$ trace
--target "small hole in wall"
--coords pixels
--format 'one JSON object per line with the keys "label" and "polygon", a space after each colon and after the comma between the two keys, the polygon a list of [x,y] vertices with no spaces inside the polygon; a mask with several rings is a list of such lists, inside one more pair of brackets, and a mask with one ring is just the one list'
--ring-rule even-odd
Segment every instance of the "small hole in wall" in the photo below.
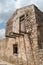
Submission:
{"label": "small hole in wall", "polygon": [[13,54],[17,53],[16,54],[19,52],[18,51],[18,44],[13,44]]}

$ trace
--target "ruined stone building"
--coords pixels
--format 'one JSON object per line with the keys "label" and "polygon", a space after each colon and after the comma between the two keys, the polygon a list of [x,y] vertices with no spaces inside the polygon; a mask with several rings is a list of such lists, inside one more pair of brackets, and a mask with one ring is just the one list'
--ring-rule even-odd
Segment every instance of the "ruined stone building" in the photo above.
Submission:
{"label": "ruined stone building", "polygon": [[0,40],[0,59],[1,59],[10,63],[13,65],[13,64],[16,65],[43,65],[43,12],[40,11],[36,6],[32,4],[32,5],[21,8],[16,10],[16,11],[9,20],[6,25],[6,33],[5,34],[6,38]]}

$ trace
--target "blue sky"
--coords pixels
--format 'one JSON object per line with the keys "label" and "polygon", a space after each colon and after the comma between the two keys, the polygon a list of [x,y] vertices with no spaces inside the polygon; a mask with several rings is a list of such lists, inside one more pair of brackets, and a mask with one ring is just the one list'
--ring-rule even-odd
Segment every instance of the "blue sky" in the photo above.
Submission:
{"label": "blue sky", "polygon": [[14,12],[15,12],[16,9],[29,5],[34,4],[42,11],[43,11],[43,6],[42,8],[43,4],[43,0],[0,0],[0,38],[4,38],[5,36],[5,31],[6,23]]}

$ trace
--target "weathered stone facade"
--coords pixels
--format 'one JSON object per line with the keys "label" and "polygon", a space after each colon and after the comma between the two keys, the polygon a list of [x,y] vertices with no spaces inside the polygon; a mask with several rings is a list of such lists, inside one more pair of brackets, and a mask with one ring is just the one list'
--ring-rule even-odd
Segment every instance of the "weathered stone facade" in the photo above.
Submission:
{"label": "weathered stone facade", "polygon": [[42,64],[43,65],[43,13],[34,5],[29,5],[31,6],[24,7],[20,9],[16,10],[16,11],[12,16],[7,23],[6,28],[6,35],[5,33],[6,38],[4,40],[0,40],[0,58],[3,60],[15,65],[41,65]]}

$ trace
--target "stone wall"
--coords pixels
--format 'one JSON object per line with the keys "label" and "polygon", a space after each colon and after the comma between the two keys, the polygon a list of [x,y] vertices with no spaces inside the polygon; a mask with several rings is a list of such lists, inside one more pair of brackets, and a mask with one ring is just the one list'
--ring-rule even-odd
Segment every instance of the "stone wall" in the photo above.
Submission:
{"label": "stone wall", "polygon": [[2,39],[0,39],[0,56],[3,56],[5,52],[4,49],[5,51],[6,39],[4,38]]}
{"label": "stone wall", "polygon": [[[22,39],[22,37],[19,38],[22,39],[20,43],[21,44],[21,47],[20,48],[21,48],[21,50],[20,50],[22,55],[22,61],[24,65],[24,58],[28,58],[26,60],[28,64],[31,64],[31,65],[34,64],[36,61],[34,62],[34,60],[36,60],[35,51],[37,51],[38,50],[38,44],[37,44],[37,41],[38,39],[37,39],[37,26],[36,26],[35,9],[34,9],[34,6],[32,5],[28,7],[24,7],[24,8],[18,10],[16,16],[12,19],[13,22],[12,23],[11,25],[14,24],[13,29],[14,31],[12,31],[13,32],[15,33],[15,30],[18,30],[19,31],[17,26],[17,23],[14,22],[16,21],[16,18],[19,18],[20,19],[20,16],[28,14],[28,21],[27,21],[27,18],[25,17],[26,20],[25,21],[25,25],[28,26],[28,28],[26,27],[26,33],[30,34],[30,36],[29,35],[30,39],[27,38],[26,34],[25,35],[24,37],[26,36],[27,39],[26,40],[25,42],[24,45],[27,45],[26,47],[26,50],[25,50],[24,46],[22,46],[23,42],[24,39]],[[8,46],[7,47],[9,47],[9,48],[7,48],[8,52],[6,52],[8,56],[9,55],[10,56],[12,54],[12,45],[11,44],[15,42],[12,42],[13,38],[8,40],[8,43],[7,42]],[[28,40],[30,40],[30,44],[31,45],[30,48],[31,48],[30,50],[28,49],[29,41]],[[10,35],[10,32],[9,31],[11,31],[11,28],[10,27],[7,28],[8,30],[10,30],[8,31]],[[9,23],[9,27],[11,22]],[[28,43],[27,44],[25,44],[28,41]],[[24,48],[22,51],[22,47]],[[29,57],[32,57],[29,59]],[[28,50],[30,51],[28,52]],[[33,55],[31,56],[31,54]],[[25,53],[25,52],[27,52]],[[27,54],[25,55],[25,54]],[[26,56],[24,57],[24,56]],[[17,20],[18,21],[18,20]],[[18,22],[19,23],[19,22]],[[18,24],[19,25],[19,24]],[[16,26],[15,26],[16,25]],[[14,26],[15,26],[15,27]],[[17,27],[17,28],[16,27]],[[10,29],[9,28],[10,28]],[[30,29],[31,29],[31,30]],[[18,32],[17,32],[18,33]],[[14,36],[14,35],[13,35]],[[11,37],[11,36],[10,36]],[[12,42],[12,43],[11,42]],[[21,42],[22,42],[22,43]],[[11,46],[10,45],[11,45]],[[10,49],[9,48],[10,48]],[[9,49],[9,50],[8,49]],[[20,53],[20,52],[19,52]],[[30,54],[29,54],[30,53]],[[17,57],[17,56],[16,56]],[[33,61],[32,61],[33,60]],[[29,61],[29,62],[28,62]]]}
{"label": "stone wall", "polygon": [[38,36],[38,41],[41,49],[42,47],[43,49],[43,14],[38,8],[36,9],[35,7],[36,18],[37,26],[38,34],[37,32]]}

